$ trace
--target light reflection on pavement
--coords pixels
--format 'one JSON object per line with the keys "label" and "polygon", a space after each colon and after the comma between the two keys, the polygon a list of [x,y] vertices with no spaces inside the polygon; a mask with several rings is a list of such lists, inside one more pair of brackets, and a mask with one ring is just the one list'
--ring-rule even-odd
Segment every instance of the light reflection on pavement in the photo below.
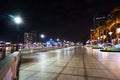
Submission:
{"label": "light reflection on pavement", "polygon": [[99,49],[92,49],[89,47],[69,47],[71,48],[66,48],[55,50],[50,51],[46,52],[40,52],[32,54],[27,55],[23,55],[22,58],[22,63],[20,68],[19,79],[20,80],[120,80],[119,73],[120,75],[120,68],[119,64],[120,58],[120,54],[118,53],[104,52],[100,52]]}

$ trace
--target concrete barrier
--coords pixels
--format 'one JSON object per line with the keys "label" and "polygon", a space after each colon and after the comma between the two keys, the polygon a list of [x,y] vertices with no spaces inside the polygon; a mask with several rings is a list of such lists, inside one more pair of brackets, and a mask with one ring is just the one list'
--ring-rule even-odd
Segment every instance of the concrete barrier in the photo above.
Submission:
{"label": "concrete barrier", "polygon": [[60,49],[64,47],[45,47],[43,48],[32,48],[22,49],[20,50],[22,54],[26,54],[39,52],[50,51],[51,50]]}
{"label": "concrete barrier", "polygon": [[15,52],[13,53],[5,58],[5,59],[0,62],[0,80],[17,80],[18,76],[17,76],[19,61],[20,61],[21,53],[17,52]]}

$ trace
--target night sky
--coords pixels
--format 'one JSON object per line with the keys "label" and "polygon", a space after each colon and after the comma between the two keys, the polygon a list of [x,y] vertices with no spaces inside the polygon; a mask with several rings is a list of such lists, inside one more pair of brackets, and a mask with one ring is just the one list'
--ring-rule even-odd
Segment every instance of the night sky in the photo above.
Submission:
{"label": "night sky", "polygon": [[[74,41],[85,41],[87,38],[89,34],[90,28],[93,28],[94,24],[93,22],[93,18],[94,16],[107,14],[116,7],[118,7],[120,4],[120,0],[37,0],[14,0],[1,0],[0,3],[0,40],[11,41],[15,42],[17,39],[17,34],[23,35],[24,32],[35,31],[40,34],[43,33],[47,34],[46,35],[46,38],[51,38],[55,39],[57,38]],[[16,15],[20,15],[22,18],[24,23],[17,25],[12,21],[11,21],[7,15],[10,15],[8,14]]]}

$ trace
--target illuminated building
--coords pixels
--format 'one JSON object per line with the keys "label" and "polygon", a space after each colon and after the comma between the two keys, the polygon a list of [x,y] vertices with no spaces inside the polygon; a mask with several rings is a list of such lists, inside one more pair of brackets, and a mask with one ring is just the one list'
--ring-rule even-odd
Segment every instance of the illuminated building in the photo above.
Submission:
{"label": "illuminated building", "polygon": [[37,36],[36,32],[25,32],[24,35],[24,43],[32,43],[36,42],[36,36],[37,38],[36,34]]}

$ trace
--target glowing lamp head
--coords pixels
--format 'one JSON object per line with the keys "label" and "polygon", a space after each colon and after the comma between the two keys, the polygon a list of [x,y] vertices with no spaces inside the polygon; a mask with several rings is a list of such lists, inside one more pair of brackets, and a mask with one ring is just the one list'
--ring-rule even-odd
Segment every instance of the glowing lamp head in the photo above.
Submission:
{"label": "glowing lamp head", "polygon": [[41,38],[45,38],[45,35],[43,34],[41,34]]}
{"label": "glowing lamp head", "polygon": [[109,32],[110,37],[111,36],[113,32]]}
{"label": "glowing lamp head", "polygon": [[58,41],[59,41],[58,37],[57,40]]}
{"label": "glowing lamp head", "polygon": [[117,34],[119,34],[120,32],[120,28],[117,28]]}
{"label": "glowing lamp head", "polygon": [[14,22],[18,24],[22,23],[22,21],[20,17],[19,16],[14,18]]}

